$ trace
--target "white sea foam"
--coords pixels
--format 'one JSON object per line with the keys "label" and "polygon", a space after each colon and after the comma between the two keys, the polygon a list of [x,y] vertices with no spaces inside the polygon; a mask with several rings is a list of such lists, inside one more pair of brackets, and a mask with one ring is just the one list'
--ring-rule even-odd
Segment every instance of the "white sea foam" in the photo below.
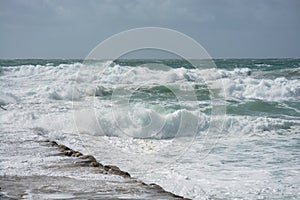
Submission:
{"label": "white sea foam", "polygon": [[267,64],[263,64],[265,63],[261,64],[255,64],[255,66],[260,67],[271,67],[273,65]]}
{"label": "white sea foam", "polygon": [[[226,91],[226,98],[231,99],[240,99],[245,100],[250,99],[257,99],[269,101],[288,101],[292,100],[296,101],[300,99],[300,80],[289,80],[283,77],[279,77],[275,79],[257,79],[251,76],[251,70],[247,68],[235,69],[231,71],[212,69],[201,70],[199,69],[187,69],[181,68],[175,69],[171,69],[164,71],[153,70],[145,67],[133,67],[116,65],[111,67],[102,68],[109,63],[102,64],[102,66],[85,66],[76,62],[75,64],[62,64],[58,66],[36,66],[30,65],[15,67],[9,67],[5,68],[5,73],[12,72],[14,77],[23,78],[29,78],[35,81],[42,81],[46,80],[50,82],[47,86],[46,90],[48,98],[60,100],[64,99],[69,100],[80,100],[81,96],[90,95],[103,96],[110,90],[119,87],[123,87],[126,85],[142,87],[142,86],[178,84],[180,89],[185,90],[191,90],[193,84],[198,83],[204,84],[206,82],[217,79],[221,81]],[[75,87],[74,91],[72,87]]]}
{"label": "white sea foam", "polygon": [[223,81],[226,92],[228,98],[241,99],[243,100],[248,99],[258,99],[268,101],[296,101],[300,100],[300,80],[288,80],[283,77],[274,79],[276,80],[264,79],[261,80],[248,77],[244,78],[238,78],[233,80],[231,79],[224,79]]}
{"label": "white sea foam", "polygon": [[[39,66],[30,65],[13,67],[4,67],[1,76],[0,104],[5,106],[9,112],[1,110],[1,131],[12,132],[23,137],[40,127],[38,135],[61,141],[70,146],[94,155],[104,163],[115,164],[137,177],[149,182],[154,182],[175,193],[193,198],[221,198],[246,197],[250,199],[273,197],[284,194],[299,194],[297,178],[300,170],[292,165],[299,161],[295,157],[298,153],[297,145],[300,125],[298,117],[279,117],[228,114],[225,119],[223,135],[209,136],[205,135],[211,119],[210,113],[211,105],[209,100],[201,101],[196,105],[188,101],[184,102],[180,108],[171,108],[176,101],[165,104],[152,104],[142,101],[131,101],[128,107],[116,107],[108,97],[117,89],[121,91],[128,90],[147,89],[162,85],[173,86],[181,91],[190,92],[198,85],[202,86],[214,80],[223,81],[226,99],[245,103],[255,101],[298,102],[300,94],[300,81],[296,79],[291,80],[282,76],[272,79],[255,77],[248,68],[230,70],[216,69],[167,69],[160,71],[142,66],[134,67],[117,65],[108,67],[111,62],[90,66],[79,63],[70,64]],[[6,168],[7,173],[30,173],[30,166],[26,166],[26,158],[15,158],[19,161],[7,160],[2,162],[1,166],[12,164],[18,170],[14,171]],[[184,150],[192,141],[194,145],[185,152],[185,157],[174,162],[178,157],[176,149]],[[281,171],[275,171],[273,162],[280,162]],[[295,112],[299,111],[292,104],[285,107]],[[161,169],[152,174],[146,172],[151,168]],[[278,143],[284,136],[289,136],[283,140],[287,143]],[[203,160],[204,152],[212,152]],[[159,158],[160,151],[166,153]],[[42,169],[35,173],[43,173]],[[139,138],[150,138],[155,140],[143,139]],[[281,173],[278,178],[275,173]]]}
{"label": "white sea foam", "polygon": [[[96,119],[91,119],[85,114],[79,113],[77,122],[81,131],[84,131],[100,135],[112,135],[116,136],[127,135],[135,137],[168,138],[176,136],[178,132],[180,121],[182,126],[186,127],[185,132],[178,135],[191,136],[202,132],[207,129],[210,116],[203,114],[200,108],[195,110],[192,105],[189,111],[183,108],[176,111],[169,112],[165,112],[163,107],[159,107],[155,108],[145,104],[137,103],[133,105],[125,110],[119,109],[117,112],[112,109],[110,103],[105,106],[105,101],[95,101],[92,96],[103,96],[110,95],[117,88],[152,87],[158,85],[179,85],[179,89],[185,91],[193,90],[193,85],[204,78],[208,80],[213,77],[223,82],[227,99],[232,99],[245,101],[250,100],[257,99],[265,101],[296,101],[300,99],[300,80],[289,80],[283,77],[272,80],[268,79],[257,79],[251,76],[249,68],[236,69],[231,71],[211,69],[206,70],[177,68],[162,71],[154,70],[143,67],[123,67],[116,65],[112,67],[107,66],[112,62],[102,63],[103,71],[99,71],[99,66],[87,66],[77,63],[68,65],[64,64],[57,66],[35,66],[29,65],[17,67],[9,67],[5,68],[4,79],[15,79],[16,86],[10,91],[4,87],[0,97],[0,101],[1,105],[14,104],[21,102],[37,102],[70,101],[68,102],[78,101],[79,106],[85,103],[95,106],[91,112],[95,115],[89,115]],[[260,126],[259,123],[265,120],[259,119],[248,124],[249,120],[240,118],[236,119],[230,119],[225,126],[235,128],[234,132],[242,132],[246,133]],[[277,122],[271,122],[268,126],[258,130],[271,130],[276,126]],[[189,124],[199,123],[198,131],[194,131],[195,127],[189,125]],[[28,77],[31,77],[28,83]]]}
{"label": "white sea foam", "polygon": [[0,105],[4,105],[17,103],[19,99],[18,98],[18,97],[13,94],[9,92],[0,92]]}
{"label": "white sea foam", "polygon": [[180,110],[170,113],[162,113],[136,104],[131,111],[124,110],[118,109],[117,113],[109,108],[105,108],[93,110],[80,111],[76,113],[75,118],[79,131],[84,133],[88,132],[94,135],[101,135],[125,137],[150,138],[154,138],[158,139],[165,138],[169,138],[187,136],[196,136],[201,129],[203,131],[207,129],[209,118],[195,111]]}

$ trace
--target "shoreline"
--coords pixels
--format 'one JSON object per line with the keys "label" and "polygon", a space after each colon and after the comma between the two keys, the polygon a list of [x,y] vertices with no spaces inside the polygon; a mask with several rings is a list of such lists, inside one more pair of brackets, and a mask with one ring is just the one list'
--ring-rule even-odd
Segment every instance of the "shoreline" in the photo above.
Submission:
{"label": "shoreline", "polygon": [[[11,176],[0,176],[0,191],[1,197],[9,199],[30,198],[37,196],[41,198],[51,199],[55,199],[59,198],[64,199],[82,199],[86,198],[99,199],[129,199],[158,199],[188,199],[165,190],[160,186],[154,183],[148,184],[131,176],[128,172],[122,171],[119,167],[112,165],[104,165],[96,160],[94,156],[83,154],[64,145],[52,140],[45,140],[37,142],[42,144],[42,146],[54,147],[57,152],[48,156],[58,156],[64,158],[71,158],[65,163],[61,161],[59,165],[49,166],[49,169],[53,169],[49,175]],[[90,174],[95,180],[82,180],[72,176],[72,175],[77,173]],[[71,171],[71,176],[62,176],[51,175],[54,169]],[[111,180],[104,178],[107,176],[116,176],[116,180],[111,181]],[[73,191],[79,188],[87,188],[88,192],[82,189],[75,192]],[[99,179],[96,175],[104,176]]]}

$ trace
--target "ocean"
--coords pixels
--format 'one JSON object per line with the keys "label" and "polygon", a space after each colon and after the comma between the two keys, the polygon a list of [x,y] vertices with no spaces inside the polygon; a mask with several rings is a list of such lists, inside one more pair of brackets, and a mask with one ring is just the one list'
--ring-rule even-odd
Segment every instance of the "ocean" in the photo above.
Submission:
{"label": "ocean", "polygon": [[[42,138],[56,141],[79,151],[92,155],[102,163],[117,166],[143,182],[157,184],[167,191],[192,199],[300,199],[300,59],[231,59],[199,60],[197,67],[184,60],[178,59],[123,59],[112,61],[53,59],[12,59],[0,61],[0,96],[1,134],[3,139],[0,143],[0,179],[7,177],[40,175],[70,177],[62,168],[59,174],[46,167],[45,153],[34,153],[47,151],[46,147],[37,145],[21,152],[16,150],[20,146],[26,146],[26,141],[38,140]],[[96,178],[78,173],[71,176],[76,179],[89,179]],[[77,190],[82,191],[87,190],[79,183]],[[212,63],[216,68],[208,67]]]}

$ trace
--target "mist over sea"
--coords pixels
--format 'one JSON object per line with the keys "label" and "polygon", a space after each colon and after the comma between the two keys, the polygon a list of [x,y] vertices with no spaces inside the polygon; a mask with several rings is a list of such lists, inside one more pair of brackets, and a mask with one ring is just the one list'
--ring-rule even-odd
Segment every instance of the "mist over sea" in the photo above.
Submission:
{"label": "mist over sea", "polygon": [[[183,60],[175,59],[127,59],[112,61],[98,61],[38,59],[0,60],[0,105],[7,110],[0,109],[2,135],[11,135],[9,146],[17,149],[18,141],[29,137],[33,139],[41,137],[53,140],[94,156],[101,162],[116,165],[133,176],[147,183],[155,183],[175,194],[195,199],[300,199],[300,59],[219,59],[213,60],[217,68],[207,68],[204,62],[195,67]],[[40,168],[29,167],[22,156],[5,156],[8,152],[8,143],[3,140],[0,144],[0,176],[24,176],[44,173],[43,162]],[[213,92],[223,97],[215,105],[221,105],[226,109],[222,116],[213,112],[214,105],[210,82],[222,82],[222,88]],[[223,123],[218,129],[210,129],[212,115]],[[28,149],[27,155],[34,154],[33,150]],[[44,155],[35,154],[36,159]],[[82,174],[75,174],[78,178],[82,178]]]}

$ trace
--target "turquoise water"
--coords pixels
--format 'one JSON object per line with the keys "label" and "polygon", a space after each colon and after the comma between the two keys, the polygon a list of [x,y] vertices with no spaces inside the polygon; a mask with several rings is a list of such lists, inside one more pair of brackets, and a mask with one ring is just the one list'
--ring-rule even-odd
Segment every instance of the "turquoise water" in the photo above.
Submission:
{"label": "turquoise water", "polygon": [[[0,104],[8,110],[10,114],[1,116],[5,131],[13,131],[21,126],[29,131],[33,128],[42,128],[49,137],[67,144],[82,146],[101,161],[119,166],[146,182],[155,182],[169,191],[188,197],[198,199],[300,199],[300,148],[300,59],[220,59],[199,61],[196,69],[186,61],[174,59],[166,60],[128,60],[104,61],[20,59],[18,60],[0,60],[1,78]],[[216,69],[209,68],[214,62]],[[160,169],[153,172],[152,168]]]}

